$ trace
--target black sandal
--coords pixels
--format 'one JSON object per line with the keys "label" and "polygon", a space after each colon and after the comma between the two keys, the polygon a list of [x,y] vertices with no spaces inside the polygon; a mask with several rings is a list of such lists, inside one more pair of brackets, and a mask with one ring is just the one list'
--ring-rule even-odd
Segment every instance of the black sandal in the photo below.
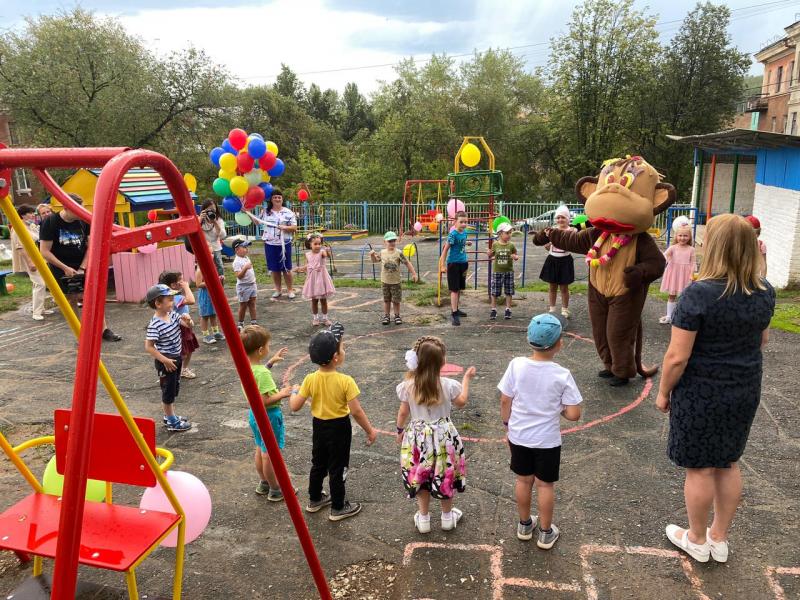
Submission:
{"label": "black sandal", "polygon": [[388,314],[386,315],[384,315],[381,321],[381,322],[383,325],[387,325],[390,323],[390,319]]}
{"label": "black sandal", "polygon": [[399,315],[395,315],[394,321],[395,325],[398,325],[403,324],[403,320],[402,319]]}

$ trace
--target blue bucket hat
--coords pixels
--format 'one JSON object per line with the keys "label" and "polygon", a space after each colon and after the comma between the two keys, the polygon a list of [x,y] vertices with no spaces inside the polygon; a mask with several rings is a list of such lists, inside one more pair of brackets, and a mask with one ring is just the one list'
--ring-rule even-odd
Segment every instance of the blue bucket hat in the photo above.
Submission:
{"label": "blue bucket hat", "polygon": [[562,333],[562,327],[561,323],[556,317],[551,314],[545,313],[533,317],[530,322],[527,331],[527,337],[528,341],[533,348],[539,350],[546,350],[554,346],[560,338]]}

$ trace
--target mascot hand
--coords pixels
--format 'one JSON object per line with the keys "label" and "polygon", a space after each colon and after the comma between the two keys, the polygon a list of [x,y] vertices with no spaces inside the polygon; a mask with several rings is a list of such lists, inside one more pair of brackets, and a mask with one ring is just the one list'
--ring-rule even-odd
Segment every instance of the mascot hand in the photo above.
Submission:
{"label": "mascot hand", "polygon": [[642,268],[636,265],[634,265],[624,269],[624,275],[623,275],[625,286],[630,289],[634,289],[638,288],[642,285],[644,277],[644,273]]}
{"label": "mascot hand", "polygon": [[538,246],[542,246],[550,242],[549,235],[551,228],[547,228],[543,230],[536,233],[533,237],[533,241],[534,245]]}

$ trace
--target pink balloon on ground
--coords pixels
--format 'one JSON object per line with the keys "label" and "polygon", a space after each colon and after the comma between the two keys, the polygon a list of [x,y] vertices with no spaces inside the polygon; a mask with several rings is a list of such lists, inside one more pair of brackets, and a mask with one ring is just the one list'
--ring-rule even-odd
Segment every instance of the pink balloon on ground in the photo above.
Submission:
{"label": "pink balloon on ground", "polygon": [[[207,526],[211,516],[212,508],[211,498],[207,488],[200,479],[186,472],[174,471],[167,471],[166,476],[168,481],[186,515],[186,523],[185,542],[188,543],[200,536]],[[176,514],[161,486],[157,484],[156,486],[145,490],[139,505],[140,509]],[[177,527],[160,544],[167,547],[177,547]]]}
{"label": "pink balloon on ground", "polygon": [[452,199],[448,201],[447,208],[448,215],[450,218],[454,218],[456,213],[460,211],[464,211],[465,207],[464,203],[457,199]]}

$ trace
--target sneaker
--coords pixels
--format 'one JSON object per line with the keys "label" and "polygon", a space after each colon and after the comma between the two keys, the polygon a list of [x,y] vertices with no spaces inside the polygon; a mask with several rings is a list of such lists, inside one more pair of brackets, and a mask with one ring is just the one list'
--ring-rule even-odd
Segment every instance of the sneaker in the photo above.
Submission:
{"label": "sneaker", "polygon": [[328,315],[323,315],[323,316],[320,321],[321,324],[327,327],[331,326],[332,325],[332,321],[326,316]]}
{"label": "sneaker", "polygon": [[107,328],[103,331],[102,335],[102,339],[106,341],[110,341],[114,342],[122,340],[122,337],[116,334],[111,330]]}
{"label": "sneaker", "polygon": [[255,319],[251,319],[250,324],[251,325],[257,325],[258,323],[259,322]]}
{"label": "sneaker", "polygon": [[176,418],[174,421],[169,421],[165,424],[166,430],[174,432],[179,432],[188,431],[191,427],[191,423]]}
{"label": "sneaker", "polygon": [[670,542],[699,562],[703,563],[708,562],[711,554],[710,547],[707,540],[704,544],[695,544],[688,539],[688,529],[683,529],[683,534],[677,535],[681,528],[673,524],[668,524],[665,529],[666,534]]}
{"label": "sneaker", "polygon": [[459,509],[455,507],[451,509],[451,516],[448,518],[446,518],[443,512],[442,517],[442,529],[446,531],[452,530],[456,528],[457,524],[463,516],[463,512]]}
{"label": "sneaker", "polygon": [[497,310],[493,308],[494,309],[491,309],[489,317],[492,321],[496,320],[497,316]]}
{"label": "sneaker", "polygon": [[[176,415],[177,419],[184,422],[188,422],[188,419],[185,417],[180,415]],[[165,414],[162,418],[164,424],[166,425],[168,422],[168,418]]]}
{"label": "sneaker", "polygon": [[317,501],[310,501],[306,507],[306,512],[313,513],[317,512],[324,507],[331,505],[331,498],[327,493],[323,491],[322,494],[321,499]]}
{"label": "sneaker", "polygon": [[457,309],[456,313],[457,313],[459,317],[466,317],[469,315],[463,311],[459,309]]}
{"label": "sneaker", "polygon": [[511,310],[507,308],[504,312],[504,319],[507,320],[511,319],[512,315],[512,314]]}
{"label": "sneaker", "polygon": [[244,323],[240,321],[239,323],[238,321],[237,327],[238,331],[242,331],[242,330],[244,327]]}
{"label": "sneaker", "polygon": [[569,309],[565,307],[562,307],[561,311],[561,315],[566,318],[570,318],[571,314]]}
{"label": "sneaker", "polygon": [[537,526],[538,516],[530,516],[531,523],[526,525],[518,521],[517,528],[517,538],[521,540],[526,541],[530,540],[533,536],[533,532]]}
{"label": "sneaker", "polygon": [[315,326],[319,326],[320,324],[320,318],[318,314],[314,314],[312,320],[312,325]]}
{"label": "sneaker", "polygon": [[395,325],[399,325],[403,324],[403,320],[402,319],[399,315],[395,315],[394,319],[394,323]]}
{"label": "sneaker", "polygon": [[51,315],[55,314],[55,311],[51,309],[46,309],[42,311],[44,315]]}
{"label": "sneaker", "polygon": [[628,385],[630,379],[615,376],[611,376],[608,380],[609,385],[613,387],[620,387]]}
{"label": "sneaker", "polygon": [[329,521],[339,521],[356,515],[362,510],[362,504],[355,502],[351,503],[345,499],[344,506],[340,509],[331,509],[329,517]]}
{"label": "sneaker", "polygon": [[276,299],[280,297],[281,297],[282,293],[278,291],[275,291],[271,296],[272,299]]}
{"label": "sneaker", "polygon": [[548,550],[551,549],[559,537],[560,532],[555,524],[551,524],[551,531],[547,533],[539,529],[537,542],[537,546],[542,549]]}
{"label": "sneaker", "polygon": [[459,316],[457,312],[453,312],[451,315],[451,322],[453,326],[459,326],[461,325]]}
{"label": "sneaker", "polygon": [[211,334],[210,334],[203,337],[203,342],[206,344],[215,344],[217,340],[215,336]]}
{"label": "sneaker", "polygon": [[417,529],[419,533],[424,534],[428,534],[431,530],[430,519],[430,515],[426,515],[427,518],[423,518],[423,516],[417,511],[414,516],[414,522]]}
{"label": "sneaker", "polygon": [[293,292],[289,292],[288,297],[288,299],[292,300],[296,298],[296,294],[292,291]]}
{"label": "sneaker", "polygon": [[270,494],[271,490],[270,486],[269,486],[268,482],[264,481],[260,481],[255,491],[258,495],[266,495]]}
{"label": "sneaker", "polygon": [[662,324],[669,324],[671,323],[671,319],[669,316],[665,315],[659,318],[659,323]]}
{"label": "sneaker", "polygon": [[381,321],[381,324],[384,325],[389,325],[390,323],[390,318],[388,314],[386,314],[382,317]]}
{"label": "sneaker", "polygon": [[717,542],[712,539],[710,532],[710,528],[708,528],[706,538],[710,551],[710,555],[716,562],[723,563],[727,562],[728,556],[728,541]]}
{"label": "sneaker", "polygon": [[32,315],[32,319],[36,321],[42,321],[44,320],[44,316],[42,315]]}
{"label": "sneaker", "polygon": [[186,368],[184,368],[181,373],[181,377],[184,378],[189,379],[193,379],[197,377],[195,372],[190,369]]}
{"label": "sneaker", "polygon": [[224,341],[227,339],[221,331],[218,331],[213,333],[214,340],[219,341]]}
{"label": "sneaker", "polygon": [[558,311],[557,310],[556,306],[550,306],[548,310],[549,313],[554,314]]}
{"label": "sneaker", "polygon": [[[280,502],[284,500],[284,496],[280,488],[269,488],[267,500],[273,502]],[[297,488],[293,488],[296,495],[299,490]]]}
{"label": "sneaker", "polygon": [[608,369],[604,369],[598,372],[598,377],[606,379],[612,378],[614,377],[613,373],[609,370]]}

